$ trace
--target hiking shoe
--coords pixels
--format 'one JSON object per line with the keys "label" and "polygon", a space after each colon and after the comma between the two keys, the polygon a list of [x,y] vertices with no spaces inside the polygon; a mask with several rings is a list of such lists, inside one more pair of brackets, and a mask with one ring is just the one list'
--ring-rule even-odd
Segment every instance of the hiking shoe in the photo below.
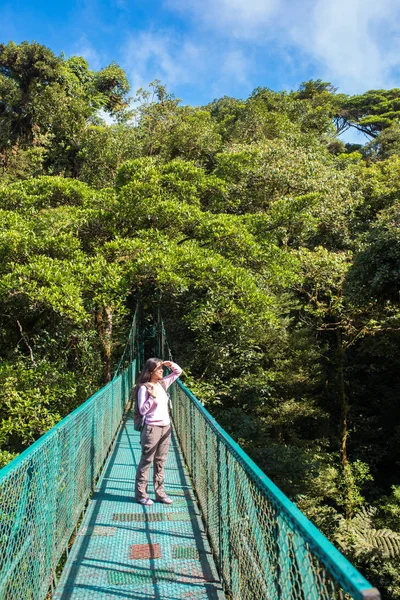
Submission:
{"label": "hiking shoe", "polygon": [[158,500],[156,501],[165,504],[172,504],[173,502],[173,500],[167,496],[156,499]]}
{"label": "hiking shoe", "polygon": [[137,500],[139,503],[145,506],[150,506],[154,504],[153,500],[147,497],[148,498],[143,498],[139,500]]}

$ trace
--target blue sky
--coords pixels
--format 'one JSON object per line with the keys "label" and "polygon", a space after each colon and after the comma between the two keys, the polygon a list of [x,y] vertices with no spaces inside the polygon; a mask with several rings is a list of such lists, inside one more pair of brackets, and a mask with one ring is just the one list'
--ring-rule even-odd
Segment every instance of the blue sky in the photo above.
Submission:
{"label": "blue sky", "polygon": [[343,92],[351,94],[360,93],[369,89],[400,87],[400,1],[394,0],[89,0],[54,3],[47,0],[0,0],[0,41],[35,40],[48,46],[57,54],[63,51],[68,57],[74,54],[85,56],[92,68],[99,69],[114,60],[126,69],[133,91],[158,77],[185,104],[201,105],[224,95],[245,98],[258,86],[266,86],[275,90],[296,89],[302,81],[312,78],[321,78],[331,82]]}

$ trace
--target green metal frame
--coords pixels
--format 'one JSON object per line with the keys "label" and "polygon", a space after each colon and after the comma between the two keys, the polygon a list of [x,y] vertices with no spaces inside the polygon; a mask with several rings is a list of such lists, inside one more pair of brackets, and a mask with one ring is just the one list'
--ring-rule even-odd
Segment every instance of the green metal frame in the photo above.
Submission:
{"label": "green metal frame", "polygon": [[220,426],[189,389],[179,381],[173,387],[174,401],[173,419],[199,502],[221,577],[232,600],[241,600],[257,598],[291,600],[308,600],[344,598],[346,593],[356,600],[380,600],[380,594],[300,511]]}
{"label": "green metal frame", "polygon": [[[113,444],[116,435],[122,423],[130,392],[136,380],[138,359],[134,358],[127,368],[75,410],[56,425],[0,471],[0,600],[41,600],[45,598],[50,587],[56,586],[56,568],[63,554],[68,548],[68,544]],[[133,322],[128,342],[135,339],[136,317]]]}

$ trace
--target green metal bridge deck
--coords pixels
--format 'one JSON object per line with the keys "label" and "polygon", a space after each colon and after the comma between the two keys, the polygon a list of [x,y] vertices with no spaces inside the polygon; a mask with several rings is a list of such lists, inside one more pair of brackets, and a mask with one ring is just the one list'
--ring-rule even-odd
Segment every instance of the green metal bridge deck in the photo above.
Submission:
{"label": "green metal bridge deck", "polygon": [[[174,435],[166,466],[166,486],[174,504],[145,507],[134,502],[134,483],[136,467],[140,454],[139,434],[134,431],[129,411],[131,391],[143,361],[143,345],[135,316],[125,350],[113,380],[95,394],[0,471],[0,600],[91,600],[160,599],[301,600],[380,600],[380,594],[342,555],[257,466],[219,425],[190,391],[179,380],[171,386]],[[161,322],[158,327],[156,355],[164,357],[165,333]]]}
{"label": "green metal bridge deck", "polygon": [[[132,419],[127,418],[118,436],[113,450],[106,463],[78,532],[59,583],[53,596],[53,600],[110,600],[158,598],[168,600],[189,599],[204,600],[225,598],[184,461],[175,434],[173,436],[166,467],[166,488],[174,502],[169,506],[157,503],[149,507],[142,506],[134,501],[134,484],[136,467],[140,459],[140,446],[139,433],[134,431]],[[149,492],[151,498],[153,489],[150,484]]]}

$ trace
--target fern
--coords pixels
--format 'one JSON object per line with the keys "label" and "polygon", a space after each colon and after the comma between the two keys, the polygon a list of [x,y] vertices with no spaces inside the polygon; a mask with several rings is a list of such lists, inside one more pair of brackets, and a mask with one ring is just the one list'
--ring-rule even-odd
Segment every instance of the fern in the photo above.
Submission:
{"label": "fern", "polygon": [[385,556],[392,558],[400,556],[400,533],[394,531],[389,529],[375,529],[373,526],[373,519],[377,512],[377,508],[371,507],[367,508],[363,507],[357,515],[352,520],[349,525],[349,532],[353,534],[356,547],[355,554],[357,556],[366,551],[377,549]]}

